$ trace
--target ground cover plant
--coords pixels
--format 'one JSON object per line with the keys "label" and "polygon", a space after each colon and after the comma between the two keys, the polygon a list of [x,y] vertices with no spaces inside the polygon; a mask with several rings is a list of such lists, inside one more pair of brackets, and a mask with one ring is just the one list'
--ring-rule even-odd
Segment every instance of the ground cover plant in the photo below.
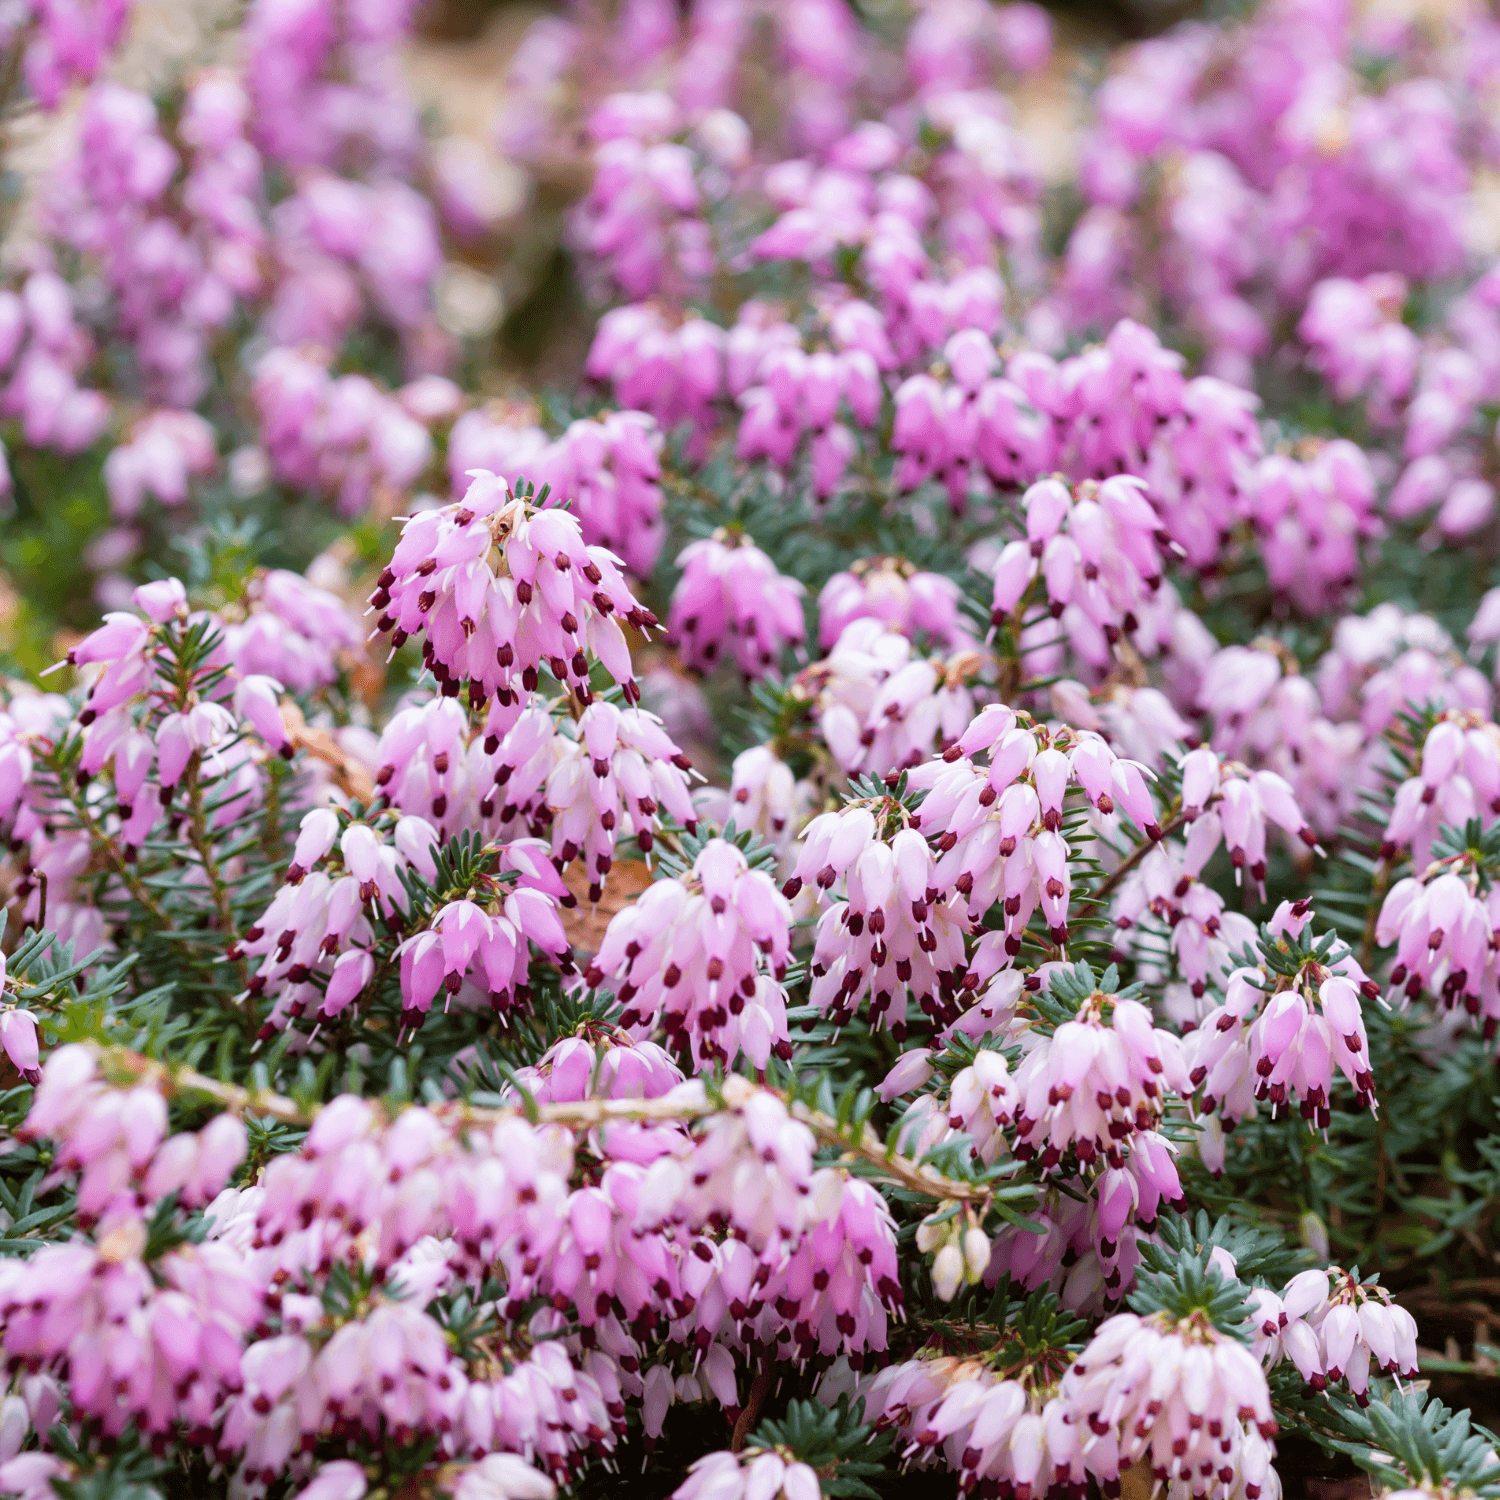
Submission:
{"label": "ground cover plant", "polygon": [[[6,108],[61,143],[46,172],[11,171],[0,304],[0,1048],[0,1493],[38,1500],[660,1497],[717,1500],[911,1495],[1278,1500],[1317,1461],[1403,1495],[1500,1497],[1487,1309],[1500,1286],[1500,729],[1493,717],[1500,625],[1500,270],[1486,217],[1500,160],[1500,22],[1481,4],[1409,12],[1283,0],[1060,63],[1048,11],[985,0],[581,0],[524,31],[484,141],[436,133],[407,83],[410,0],[249,0],[215,56],[145,91],[125,81],[128,0],[15,0],[0,16]],[[1071,67],[1083,113],[1074,161],[1051,178],[1018,99]]]}

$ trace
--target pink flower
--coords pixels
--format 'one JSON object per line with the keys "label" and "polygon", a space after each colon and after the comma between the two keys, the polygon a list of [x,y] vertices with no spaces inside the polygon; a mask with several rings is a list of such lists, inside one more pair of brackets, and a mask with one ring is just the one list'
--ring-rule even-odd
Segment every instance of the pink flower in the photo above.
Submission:
{"label": "pink flower", "polygon": [[1269,1439],[1276,1432],[1265,1376],[1247,1347],[1200,1320],[1175,1321],[1165,1312],[1146,1318],[1121,1312],[1105,1321],[1063,1378],[1059,1395],[1069,1421],[1093,1437],[1084,1448],[1086,1467],[1101,1482],[1114,1482],[1128,1466],[1144,1458],[1162,1483],[1198,1474],[1204,1462],[1226,1485],[1242,1474],[1246,1483],[1263,1484],[1269,1471]]}
{"label": "pink flower", "polygon": [[787,645],[799,645],[805,636],[801,584],[778,573],[770,559],[747,537],[720,533],[689,545],[676,559],[683,572],[673,594],[668,626],[671,639],[680,646],[686,665],[704,672],[713,666],[726,640],[739,670],[747,679],[762,676],[778,664]]}
{"label": "pink flower", "polygon": [[[1379,991],[1346,950],[1325,963],[1307,957],[1291,982],[1274,977],[1269,967],[1239,968],[1227,977],[1224,1005],[1208,1012],[1186,1043],[1193,1088],[1202,1088],[1204,1112],[1218,1111],[1229,1121],[1254,1112],[1254,1100],[1269,1100],[1274,1110],[1297,1099],[1301,1113],[1313,1128],[1326,1128],[1331,1116],[1332,1074],[1336,1065],[1355,1089],[1357,1107],[1374,1109],[1374,1083],[1360,1001],[1378,998]],[[1312,917],[1310,902],[1284,903],[1271,927],[1295,940]]]}
{"label": "pink flower", "polygon": [[[0,1011],[0,1043],[12,1065],[26,1082],[35,1085],[40,1083],[39,1052],[36,1020],[30,1012],[15,1008]],[[0,982],[3,982],[3,968],[0,968]]]}
{"label": "pink flower", "polygon": [[923,655],[907,636],[885,628],[878,619],[862,618],[847,624],[828,656],[799,673],[797,684],[815,704],[820,732],[830,752],[846,773],[884,774],[918,764],[936,749],[950,745],[973,716],[975,704],[971,684],[988,666],[983,654],[960,650],[950,659]]}
{"label": "pink flower", "polygon": [[900,558],[863,558],[851,570],[833,575],[823,587],[818,598],[820,644],[826,649],[835,644],[848,624],[857,619],[872,618],[914,640],[924,636],[947,649],[970,643],[971,636],[959,613],[960,588],[944,575],[917,571],[911,564]]}
{"label": "pink flower", "polygon": [[672,1500],[817,1500],[822,1491],[816,1472],[806,1463],[787,1461],[774,1451],[751,1449],[741,1453],[722,1451],[710,1452],[694,1462],[687,1479],[673,1493]]}
{"label": "pink flower", "polygon": [[522,884],[508,892],[496,882],[485,880],[477,892],[484,904],[472,899],[453,900],[434,912],[427,927],[405,940],[397,950],[403,999],[402,1029],[421,1027],[438,993],[444,994],[444,1010],[464,987],[466,976],[479,992],[487,994],[489,1007],[502,1015],[529,1000],[530,942],[564,967],[571,968],[569,946],[552,896]]}
{"label": "pink flower", "polygon": [[577,521],[566,512],[540,509],[513,494],[491,474],[479,472],[462,502],[417,515],[406,523],[402,537],[371,601],[382,612],[378,626],[397,646],[411,635],[422,633],[424,658],[448,697],[455,696],[464,682],[478,703],[497,696],[504,706],[535,688],[541,664],[588,701],[588,653],[594,653],[632,700],[637,694],[625,638],[613,615],[644,631],[657,622],[632,596],[613,557],[602,548],[584,546]]}
{"label": "pink flower", "polygon": [[794,896],[805,882],[815,882],[823,901],[812,965],[812,1002],[840,1024],[850,1020],[861,1003],[868,1003],[872,1025],[889,1025],[896,1040],[905,1038],[909,998],[936,1021],[948,1021],[956,1014],[953,1002],[964,965],[964,937],[970,923],[967,909],[957,893],[940,898],[934,855],[922,833],[907,825],[899,803],[850,803],[840,813],[821,814],[807,826],[786,891]]}
{"label": "pink flower", "polygon": [[[1055,943],[1065,944],[1071,879],[1068,844],[1060,832],[1063,806],[1071,788],[1080,788],[1084,800],[1106,815],[1119,807],[1157,837],[1154,807],[1140,769],[1116,756],[1099,736],[1062,730],[1055,739],[1045,730],[1026,726],[1008,707],[993,705],[976,717],[944,754],[912,771],[909,785],[928,794],[912,821],[914,827],[933,831],[938,858],[932,885],[936,896],[955,890],[964,898],[971,923],[998,900],[1004,904],[1004,952],[1013,958],[1032,913],[1040,906]],[[987,766],[973,758],[988,755]]]}
{"label": "pink flower", "polygon": [[1392,811],[1381,845],[1382,858],[1389,858],[1402,848],[1410,848],[1413,866],[1420,870],[1429,863],[1432,843],[1441,825],[1462,827],[1473,817],[1486,826],[1500,811],[1500,730],[1476,713],[1448,710],[1429,731],[1421,751],[1418,774],[1405,780],[1396,790]]}
{"label": "pink flower", "polygon": [[1086,1462],[1079,1438],[1059,1398],[1048,1399],[1022,1381],[998,1374],[981,1361],[945,1355],[885,1366],[868,1384],[865,1412],[882,1428],[894,1428],[906,1460],[922,1465],[940,1454],[965,1486],[983,1483],[1011,1486],[1017,1494],[1039,1495],[1085,1482]]}
{"label": "pink flower", "polygon": [[633,904],[612,917],[599,951],[584,974],[596,988],[608,975],[621,981],[617,996],[626,1005],[620,1024],[644,1034],[659,1025],[677,1050],[691,1055],[696,1065],[710,1058],[734,1059],[742,1050],[758,1068],[764,1068],[773,1048],[779,1055],[790,1054],[782,979],[789,956],[790,907],[767,873],[751,869],[736,846],[716,837],[702,847],[685,879],[658,880]]}
{"label": "pink flower", "polygon": [[311,1483],[298,1492],[295,1500],[363,1500],[368,1485],[362,1467],[345,1459],[322,1464]]}

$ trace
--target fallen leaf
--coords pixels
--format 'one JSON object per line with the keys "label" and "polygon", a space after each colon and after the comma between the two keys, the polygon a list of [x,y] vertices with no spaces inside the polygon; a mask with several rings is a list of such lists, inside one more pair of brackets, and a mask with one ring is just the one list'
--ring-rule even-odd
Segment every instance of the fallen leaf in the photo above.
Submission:
{"label": "fallen leaf", "polygon": [[348,796],[367,804],[373,800],[376,788],[368,769],[346,754],[329,731],[307,725],[299,707],[289,698],[284,698],[280,705],[281,718],[290,743],[296,749],[303,749],[330,767],[335,782]]}
{"label": "fallen leaf", "polygon": [[568,868],[563,879],[578,901],[577,906],[562,911],[564,930],[576,954],[587,956],[597,953],[610,919],[619,911],[632,904],[652,882],[651,868],[641,860],[617,860],[606,877],[600,899],[594,903],[588,897],[589,882],[586,871],[576,862]]}
{"label": "fallen leaf", "polygon": [[1360,1475],[1348,1478],[1328,1478],[1308,1476],[1304,1478],[1304,1489],[1310,1500],[1369,1500],[1375,1491],[1368,1475]]}
{"label": "fallen leaf", "polygon": [[1120,1500],[1151,1500],[1154,1484],[1150,1463],[1145,1458],[1134,1463],[1120,1475],[1121,1485]]}

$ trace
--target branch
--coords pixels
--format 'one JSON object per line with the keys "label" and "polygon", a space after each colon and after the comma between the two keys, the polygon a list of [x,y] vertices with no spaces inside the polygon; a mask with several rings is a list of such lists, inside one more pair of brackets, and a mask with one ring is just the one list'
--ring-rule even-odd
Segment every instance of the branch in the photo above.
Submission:
{"label": "branch", "polygon": [[[201,775],[202,764],[199,754],[195,753],[189,766],[186,779],[189,787],[186,822],[189,843],[198,857],[208,883],[210,895],[220,927],[231,946],[237,944],[240,938],[231,903],[213,851],[204,805]],[[247,976],[244,960],[237,963],[242,985]]]}
{"label": "branch", "polygon": [[1380,860],[1373,878],[1366,916],[1357,957],[1362,969],[1370,969],[1373,959],[1379,915],[1391,877],[1398,860],[1394,858]]}
{"label": "branch", "polygon": [[766,1349],[762,1366],[755,1376],[749,1389],[745,1406],[734,1423],[730,1448],[733,1453],[742,1451],[746,1439],[754,1428],[774,1378],[770,1350]]}
{"label": "branch", "polygon": [[1101,906],[1125,878],[1145,856],[1148,851],[1187,824],[1188,818],[1180,809],[1161,825],[1159,837],[1136,846],[1115,871],[1105,879],[1097,890],[1082,898]]}
{"label": "branch", "polygon": [[100,830],[76,784],[65,770],[57,773],[60,792],[69,800],[78,827],[87,835],[93,855],[105,862],[138,903],[150,914],[161,931],[174,931],[174,924],[144,884],[139,875],[124,859],[114,841]]}
{"label": "branch", "polygon": [[[535,1123],[587,1128],[615,1121],[687,1121],[741,1108],[761,1087],[735,1075],[724,1080],[722,1105],[713,1101],[700,1083],[691,1082],[653,1099],[594,1099],[537,1105],[479,1108],[457,1101],[430,1106],[437,1116],[459,1123],[485,1124],[522,1116]],[[949,1178],[887,1146],[867,1123],[859,1141],[851,1141],[833,1117],[793,1100],[788,1106],[791,1116],[807,1126],[822,1143],[842,1148],[846,1158],[859,1159],[875,1167],[887,1182],[937,1200],[987,1204],[991,1196],[989,1187]],[[191,1092],[206,1095],[233,1112],[266,1115],[287,1124],[308,1126],[318,1111],[272,1090],[253,1090],[209,1077],[191,1068],[170,1068],[125,1051],[112,1049],[104,1054],[107,1067],[140,1079],[154,1078],[167,1093]]]}
{"label": "branch", "polygon": [[854,1143],[841,1131],[836,1120],[822,1112],[794,1102],[789,1108],[792,1115],[810,1128],[824,1144],[843,1148],[847,1156],[854,1156],[873,1164],[888,1181],[933,1198],[986,1204],[991,1196],[987,1187],[948,1178],[911,1158],[900,1155],[882,1142],[872,1127],[866,1124],[860,1142]]}

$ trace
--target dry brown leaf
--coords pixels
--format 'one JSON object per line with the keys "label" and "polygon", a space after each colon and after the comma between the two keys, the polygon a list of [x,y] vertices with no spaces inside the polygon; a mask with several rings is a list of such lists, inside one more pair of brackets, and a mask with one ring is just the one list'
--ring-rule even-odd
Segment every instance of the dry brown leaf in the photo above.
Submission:
{"label": "dry brown leaf", "polygon": [[348,653],[348,662],[351,686],[370,710],[376,710],[384,691],[386,680],[386,671],[382,661],[377,661],[367,654]]}
{"label": "dry brown leaf", "polygon": [[289,740],[294,748],[304,750],[330,767],[335,782],[348,796],[367,804],[375,798],[375,785],[367,769],[345,753],[329,731],[307,725],[301,711],[293,700],[284,697],[280,705],[281,718]]}
{"label": "dry brown leaf", "polygon": [[652,882],[651,868],[641,860],[624,860],[615,862],[605,880],[601,897],[597,903],[589,901],[587,873],[575,862],[565,873],[564,880],[578,901],[577,906],[562,912],[565,933],[576,954],[587,956],[597,952],[610,919],[619,911],[632,904]]}
{"label": "dry brown leaf", "polygon": [[1147,1459],[1141,1459],[1120,1474],[1121,1490],[1120,1500],[1151,1500],[1154,1484],[1150,1463]]}
{"label": "dry brown leaf", "polygon": [[1302,1481],[1309,1500],[1368,1500],[1375,1493],[1371,1478],[1367,1475],[1358,1475],[1346,1478],[1331,1478],[1306,1475]]}

